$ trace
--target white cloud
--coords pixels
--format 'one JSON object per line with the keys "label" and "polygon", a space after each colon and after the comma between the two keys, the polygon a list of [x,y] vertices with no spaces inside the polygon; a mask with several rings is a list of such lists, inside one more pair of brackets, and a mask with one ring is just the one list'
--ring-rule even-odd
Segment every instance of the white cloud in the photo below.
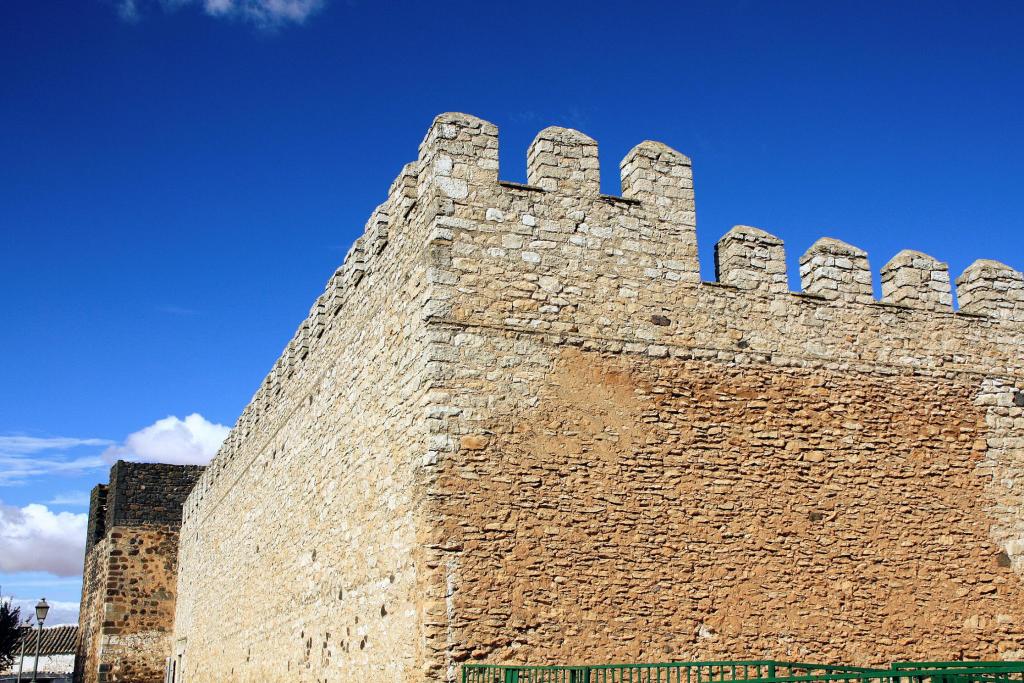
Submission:
{"label": "white cloud", "polygon": [[79,576],[82,571],[88,514],[84,513],[54,512],[42,504],[30,504],[21,508],[0,504],[0,572],[18,572],[41,571],[61,576]]}
{"label": "white cloud", "polygon": [[[50,608],[43,628],[65,625],[73,625],[78,623],[79,609],[79,602],[53,600],[47,599]],[[34,624],[34,608],[39,599],[21,599],[10,596],[2,596],[0,601],[13,603],[14,606],[20,608],[20,616],[23,624],[30,615]]]}
{"label": "white cloud", "polygon": [[105,451],[104,456],[109,462],[118,459],[176,464],[207,464],[215,454],[231,429],[226,426],[210,422],[197,412],[181,419],[175,416],[166,417],[128,436],[123,445],[109,448]]}
{"label": "white cloud", "polygon": [[198,5],[210,16],[242,19],[263,28],[272,28],[288,23],[301,24],[310,16],[322,8],[327,0],[116,0],[118,11],[122,18],[129,21],[135,21],[140,17],[143,6],[150,4],[160,4],[164,10],[172,10],[191,5]]}

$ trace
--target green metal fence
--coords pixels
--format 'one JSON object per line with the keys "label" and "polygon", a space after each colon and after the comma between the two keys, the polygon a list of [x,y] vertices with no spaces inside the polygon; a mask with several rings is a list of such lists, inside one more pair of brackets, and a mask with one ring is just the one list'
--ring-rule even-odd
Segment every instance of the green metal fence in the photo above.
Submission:
{"label": "green metal fence", "polygon": [[922,671],[931,672],[930,681],[934,683],[1014,683],[1024,681],[1024,662],[1016,661],[951,661],[939,662],[892,662],[890,670],[906,673],[916,680]]}
{"label": "green metal fence", "polygon": [[817,664],[771,660],[743,660],[735,661],[681,662],[648,664],[606,664],[559,666],[535,666],[468,664],[463,667],[461,683],[727,683],[735,681],[756,681],[760,683],[1024,683],[1024,662],[896,662],[887,668],[875,668]]}
{"label": "green metal fence", "polygon": [[680,662],[647,664],[608,664],[557,666],[466,665],[463,669],[463,683],[711,683],[771,679],[816,674],[872,671],[866,668],[767,660],[737,661]]}

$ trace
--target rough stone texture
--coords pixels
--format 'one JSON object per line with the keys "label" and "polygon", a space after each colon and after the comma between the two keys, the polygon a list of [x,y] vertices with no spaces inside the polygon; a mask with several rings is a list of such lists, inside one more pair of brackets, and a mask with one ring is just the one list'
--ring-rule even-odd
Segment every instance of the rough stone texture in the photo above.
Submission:
{"label": "rough stone texture", "polygon": [[105,525],[108,530],[116,526],[130,527],[146,524],[159,524],[173,527],[180,524],[182,513],[182,504],[204,468],[199,466],[140,463],[117,461],[111,469],[105,505],[106,519]]}
{"label": "rough stone texture", "polygon": [[[443,535],[458,544],[455,660],[556,662],[598,658],[607,661],[749,657],[801,657],[866,664],[903,653],[933,658],[962,653],[991,658],[1018,648],[1024,635],[1016,615],[1024,614],[1024,590],[1015,571],[999,564],[1000,547],[989,536],[986,481],[976,470],[985,447],[985,413],[971,403],[975,389],[970,382],[796,368],[725,366],[717,362],[565,350],[548,355],[537,340],[522,357],[546,357],[546,379],[532,382],[531,401],[515,401],[473,424],[489,437],[488,448],[465,453],[446,470],[437,491]],[[474,351],[516,355],[512,339],[488,337]]]}
{"label": "rough stone texture", "polygon": [[719,282],[747,290],[754,290],[769,293],[788,292],[784,246],[782,240],[760,229],[748,226],[735,226],[719,240],[715,247],[716,273]]}
{"label": "rough stone texture", "polygon": [[600,179],[597,142],[577,130],[558,127],[549,127],[539,132],[527,151],[527,174],[528,182],[545,190],[593,195],[600,194]]}
{"label": "rough stone texture", "polygon": [[971,264],[957,280],[957,289],[961,311],[1010,320],[1024,321],[1024,274],[1016,271],[1004,264],[993,260],[980,259]]}
{"label": "rough stone texture", "polygon": [[106,535],[106,528],[108,512],[107,504],[108,496],[108,484],[98,484],[92,490],[90,496],[90,506],[87,525],[86,553]]}
{"label": "rough stone texture", "polygon": [[952,296],[948,265],[939,261],[928,255],[914,250],[902,250],[881,269],[882,302],[928,310],[947,311],[952,309]]}
{"label": "rough stone texture", "polygon": [[544,662],[789,657],[877,664],[897,658],[1020,657],[1024,648],[1024,597],[1020,578],[1024,409],[1024,324],[1011,319],[952,312],[948,273],[924,255],[902,253],[885,269],[885,304],[865,299],[859,262],[810,276],[815,296],[786,292],[782,241],[755,229],[735,229],[719,244],[719,283],[699,283],[689,159],[659,143],[642,143],[622,161],[623,198],[599,194],[594,143],[574,130],[546,129],[530,149],[530,185],[498,182],[498,129],[469,115],[447,113],[434,120],[415,163],[407,166],[186,501],[182,532],[174,650],[186,681],[431,681],[456,679],[462,661]]}
{"label": "rough stone texture", "polygon": [[[178,669],[186,681],[403,680],[422,676],[424,607],[422,582],[431,572],[422,562],[422,494],[415,481],[429,449],[424,423],[430,415],[428,373],[437,362],[423,315],[440,303],[432,298],[432,284],[439,276],[431,266],[430,249],[447,234],[426,220],[457,196],[465,198],[477,174],[497,180],[496,137],[493,164],[454,165],[445,147],[486,155],[492,127],[466,119],[472,135],[440,116],[432,130],[426,164],[438,175],[427,177],[416,164],[406,166],[345,261],[297,334],[289,349],[306,346],[306,354],[289,353],[271,372],[185,505],[174,650]],[[418,173],[429,190],[417,199]]]}
{"label": "rough stone texture", "polygon": [[700,281],[696,236],[696,219],[691,159],[659,142],[644,141],[632,149],[620,163],[622,198],[635,200],[647,207],[647,216],[651,228],[663,234],[667,238],[660,241],[661,258],[672,265],[665,277],[696,283]]}
{"label": "rough stone texture", "polygon": [[1020,474],[1024,469],[1024,393],[1011,384],[999,379],[984,380],[975,400],[976,405],[984,407],[987,434],[985,458],[979,464],[979,471],[992,478],[1000,493],[993,510],[995,521],[991,534],[1002,549],[1006,558],[1019,574],[1024,568],[1024,483]]}
{"label": "rough stone texture", "polygon": [[178,548],[178,533],[175,528],[148,525],[131,528],[115,528],[95,546],[87,557],[83,588],[82,612],[80,616],[81,642],[76,662],[76,680],[101,683],[119,681],[138,683],[158,683],[163,680],[165,662],[170,650],[176,588],[176,556]]}
{"label": "rough stone texture", "polygon": [[840,300],[856,303],[873,303],[871,273],[866,252],[842,241],[831,238],[822,238],[817,241],[801,256],[800,263],[801,285],[805,293],[817,295],[829,300]]}
{"label": "rough stone texture", "polygon": [[75,665],[75,681],[85,683],[125,682],[130,683],[159,683],[163,681],[165,662],[170,652],[177,579],[178,532],[183,502],[201,472],[202,467],[131,463],[119,461],[111,468],[109,484],[97,486],[92,492],[88,528],[87,550],[84,565],[78,648]]}

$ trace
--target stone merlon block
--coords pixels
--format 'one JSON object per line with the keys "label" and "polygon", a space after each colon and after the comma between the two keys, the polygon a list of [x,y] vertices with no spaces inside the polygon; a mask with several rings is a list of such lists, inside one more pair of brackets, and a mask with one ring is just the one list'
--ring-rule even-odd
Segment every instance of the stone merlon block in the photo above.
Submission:
{"label": "stone merlon block", "polygon": [[494,124],[470,115],[459,113],[444,113],[435,118],[419,148],[418,185],[420,197],[430,187],[436,188],[441,196],[458,201],[465,201],[474,185],[491,185],[497,182],[499,162],[498,129]]}
{"label": "stone merlon block", "polygon": [[952,296],[948,265],[924,253],[911,250],[902,250],[881,269],[882,302],[924,310],[945,311],[952,311]]}
{"label": "stone merlon block", "polygon": [[825,237],[816,242],[800,257],[800,274],[803,291],[831,300],[838,300],[856,303],[873,303],[872,280],[868,257],[865,251],[839,240]]}
{"label": "stone merlon block", "polygon": [[694,190],[691,160],[683,154],[659,142],[647,140],[635,146],[620,163],[620,170],[622,194],[624,198],[638,200],[652,212],[660,222],[659,229],[671,236],[677,250],[672,258],[686,267],[681,273],[683,278],[696,283],[700,280],[696,244],[696,220]]}
{"label": "stone merlon block", "polygon": [[414,161],[404,165],[399,174],[390,186],[388,194],[399,210],[398,214],[403,215],[417,198],[417,180],[419,168],[419,161]]}
{"label": "stone merlon block", "polygon": [[527,175],[528,183],[542,188],[547,191],[558,191],[571,194],[586,194],[595,195],[600,193],[600,176],[597,143],[590,137],[574,129],[551,126],[539,132],[527,150]]}
{"label": "stone merlon block", "polygon": [[980,314],[1005,320],[1024,321],[1024,275],[999,261],[980,259],[971,264],[956,281],[960,310],[966,313]]}
{"label": "stone merlon block", "polygon": [[660,219],[695,229],[695,207],[691,160],[686,156],[659,142],[645,141],[632,149],[620,163],[622,197],[640,200],[656,208]]}
{"label": "stone merlon block", "polygon": [[782,240],[758,228],[740,225],[734,227],[719,240],[715,248],[716,275],[719,282],[747,290],[755,290],[768,293],[788,292],[784,245]]}

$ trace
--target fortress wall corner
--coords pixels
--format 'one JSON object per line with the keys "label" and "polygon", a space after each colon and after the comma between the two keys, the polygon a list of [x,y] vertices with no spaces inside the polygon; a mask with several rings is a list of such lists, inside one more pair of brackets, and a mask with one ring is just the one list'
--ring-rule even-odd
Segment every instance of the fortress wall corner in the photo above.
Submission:
{"label": "fortress wall corner", "polygon": [[433,546],[421,514],[429,461],[450,446],[432,439],[430,425],[437,421],[436,404],[442,401],[445,372],[438,341],[427,329],[426,318],[446,302],[434,296],[433,280],[451,255],[438,221],[466,196],[470,183],[497,172],[486,162],[489,146],[487,125],[470,117],[452,115],[435,120],[415,161],[404,166],[390,188],[386,201],[374,209],[357,239],[245,410],[185,505],[173,655],[184,680],[296,681],[424,680],[439,667],[433,614],[446,597],[434,579]]}
{"label": "fortress wall corner", "polygon": [[1021,436],[1015,396],[1024,383],[1024,328],[1017,315],[1016,272],[981,266],[964,274],[965,310],[954,313],[948,269],[928,256],[904,251],[883,269],[882,302],[873,298],[867,254],[835,240],[820,240],[801,258],[801,294],[788,291],[782,240],[758,229],[738,226],[719,242],[715,282],[701,282],[691,161],[662,143],[642,142],[620,164],[622,196],[601,194],[596,141],[571,128],[547,128],[526,151],[527,184],[500,180],[498,127],[472,116],[452,112],[435,118],[413,163],[407,164],[261,386],[184,505],[174,653],[187,680],[455,681],[461,662],[728,659],[740,653],[777,658],[813,657],[871,664],[898,657],[952,659],[961,645],[995,657],[1024,650],[1024,589],[1000,554],[1017,536],[1018,503],[1004,483],[1018,476],[1013,447]]}

